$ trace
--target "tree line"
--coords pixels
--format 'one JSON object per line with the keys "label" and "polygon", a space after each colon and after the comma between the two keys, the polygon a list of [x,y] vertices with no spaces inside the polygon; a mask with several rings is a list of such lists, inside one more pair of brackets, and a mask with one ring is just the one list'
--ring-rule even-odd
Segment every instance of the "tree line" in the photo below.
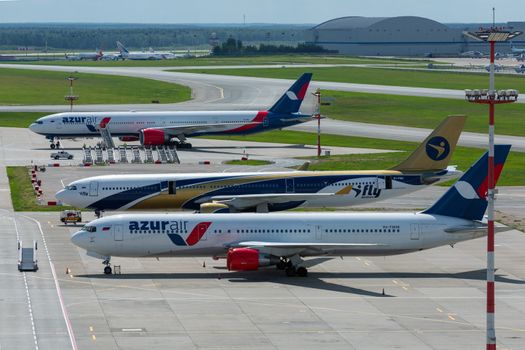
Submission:
{"label": "tree line", "polygon": [[305,40],[307,27],[292,26],[288,27],[223,27],[225,26],[196,28],[190,27],[172,27],[168,26],[148,27],[141,26],[135,27],[129,25],[120,27],[91,25],[70,27],[62,25],[48,26],[40,25],[30,26],[10,25],[0,25],[0,47],[4,49],[16,49],[22,47],[75,50],[92,50],[99,48],[110,50],[115,50],[115,43],[118,39],[131,49],[164,48],[181,48],[208,45],[214,46],[229,38],[252,43],[279,43],[294,44]]}

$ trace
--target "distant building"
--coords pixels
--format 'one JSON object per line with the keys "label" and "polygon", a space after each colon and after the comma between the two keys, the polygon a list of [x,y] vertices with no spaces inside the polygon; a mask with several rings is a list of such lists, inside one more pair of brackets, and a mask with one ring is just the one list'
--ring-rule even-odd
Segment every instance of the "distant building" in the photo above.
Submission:
{"label": "distant building", "polygon": [[[337,50],[339,53],[353,55],[384,56],[402,56],[455,55],[472,50],[487,51],[487,46],[469,39],[463,35],[464,28],[451,27],[427,18],[411,16],[389,17],[370,17],[348,16],[327,21],[310,29],[307,42],[319,45],[330,50]],[[525,22],[510,22],[517,30],[525,30]],[[496,49],[504,53],[510,51],[510,46],[505,44]],[[476,27],[469,30],[476,30]]]}

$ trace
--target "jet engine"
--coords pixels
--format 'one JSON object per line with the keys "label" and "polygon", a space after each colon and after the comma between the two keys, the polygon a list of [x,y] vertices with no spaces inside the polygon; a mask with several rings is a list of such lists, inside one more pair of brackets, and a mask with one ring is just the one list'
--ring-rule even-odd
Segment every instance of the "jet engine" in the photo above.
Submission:
{"label": "jet engine", "polygon": [[139,141],[139,137],[137,136],[122,136],[118,138],[120,139],[118,140],[125,142]]}
{"label": "jet engine", "polygon": [[156,129],[150,128],[152,129],[145,129],[141,131],[139,135],[140,143],[144,146],[153,146],[169,144],[171,136],[167,134],[164,130],[160,129]]}
{"label": "jet engine", "polygon": [[274,265],[278,263],[280,259],[274,256],[262,256],[257,249],[250,248],[229,248],[227,255],[227,267],[229,271],[246,271],[257,270],[259,267],[264,266]]}

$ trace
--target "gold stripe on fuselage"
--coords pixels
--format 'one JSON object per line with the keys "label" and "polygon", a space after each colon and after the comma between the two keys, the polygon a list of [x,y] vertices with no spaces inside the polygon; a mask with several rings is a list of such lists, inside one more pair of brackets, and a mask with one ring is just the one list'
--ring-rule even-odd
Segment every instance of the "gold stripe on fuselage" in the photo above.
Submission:
{"label": "gold stripe on fuselage", "polygon": [[[128,209],[134,210],[161,209],[171,208],[174,209],[181,208],[188,202],[207,193],[222,189],[229,187],[238,186],[250,183],[279,179],[307,177],[317,177],[341,175],[346,175],[350,176],[355,175],[402,175],[403,173],[399,171],[389,170],[381,170],[377,171],[334,171],[312,172],[300,172],[283,175],[278,173],[261,175],[249,175],[241,177],[235,177],[224,179],[180,187],[177,188],[175,194],[169,194],[166,190],[149,198],[140,201]],[[347,186],[339,191],[337,194],[348,194],[353,187]],[[268,192],[271,193],[271,188]]]}

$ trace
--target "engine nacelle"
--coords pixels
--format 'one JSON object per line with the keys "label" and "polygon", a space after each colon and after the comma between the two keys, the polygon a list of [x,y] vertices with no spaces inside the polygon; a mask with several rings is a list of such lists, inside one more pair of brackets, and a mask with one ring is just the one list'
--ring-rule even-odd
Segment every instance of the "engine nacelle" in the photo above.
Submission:
{"label": "engine nacelle", "polygon": [[141,131],[139,135],[140,143],[144,146],[153,146],[169,144],[171,136],[167,134],[164,130],[151,128],[152,129],[145,129]]}
{"label": "engine nacelle", "polygon": [[139,137],[137,136],[122,136],[118,138],[120,139],[118,140],[125,142],[139,141]]}
{"label": "engine nacelle", "polygon": [[200,206],[200,213],[229,213],[230,211],[229,207],[225,204],[214,202],[208,202],[206,203],[202,203]]}
{"label": "engine nacelle", "polygon": [[264,266],[274,265],[279,262],[279,258],[272,256],[262,256],[257,249],[249,248],[229,248],[227,255],[227,267],[229,271],[246,271],[257,270],[259,267]]}
{"label": "engine nacelle", "polygon": [[229,271],[244,271],[257,270],[259,267],[259,251],[255,249],[249,248],[230,248],[227,255],[227,267]]}

